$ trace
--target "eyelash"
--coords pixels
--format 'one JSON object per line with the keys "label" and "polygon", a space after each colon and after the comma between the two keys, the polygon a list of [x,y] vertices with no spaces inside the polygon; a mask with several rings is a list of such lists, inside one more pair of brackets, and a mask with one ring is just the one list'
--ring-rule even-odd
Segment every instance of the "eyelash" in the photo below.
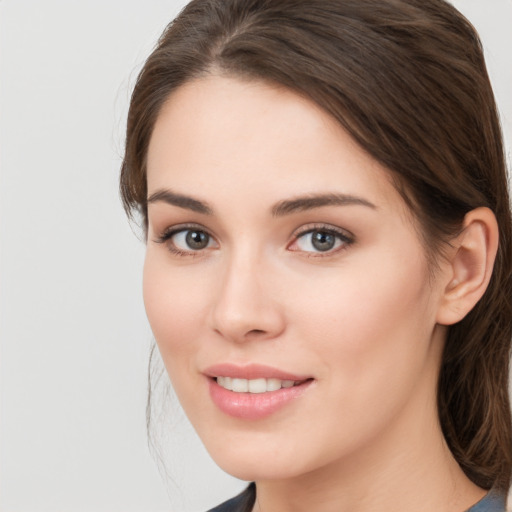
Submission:
{"label": "eyelash", "polygon": [[[354,243],[355,239],[353,235],[347,231],[330,225],[322,224],[315,224],[302,227],[294,236],[294,239],[288,247],[298,243],[299,240],[309,234],[317,233],[321,233],[333,236],[342,243],[338,247],[324,251],[301,251],[308,257],[328,257],[338,253],[340,251],[347,249],[350,245]],[[290,249],[293,250],[300,251],[300,249]]]}
{"label": "eyelash", "polygon": [[213,238],[206,229],[199,225],[193,224],[185,224],[166,228],[161,235],[157,237],[154,241],[161,244],[166,244],[168,249],[172,254],[183,257],[196,257],[200,256],[204,249],[195,251],[193,250],[187,251],[180,249],[174,244],[171,241],[172,237],[180,233],[188,231],[195,231],[204,233],[212,239]]}
{"label": "eyelash", "polygon": [[[292,242],[286,246],[289,248],[295,244],[302,238],[309,234],[317,232],[333,236],[342,243],[341,245],[333,250],[319,251],[302,251],[299,249],[288,249],[292,251],[303,252],[308,257],[328,257],[346,249],[355,242],[354,236],[347,231],[330,225],[322,224],[311,224],[302,227],[298,232],[294,233]],[[185,251],[179,248],[171,242],[172,237],[180,233],[191,231],[195,231],[204,233],[212,240],[216,240],[206,229],[199,225],[193,224],[185,224],[168,228],[153,241],[160,244],[166,244],[169,251],[173,254],[183,257],[197,257],[203,255],[206,248],[202,249]]]}

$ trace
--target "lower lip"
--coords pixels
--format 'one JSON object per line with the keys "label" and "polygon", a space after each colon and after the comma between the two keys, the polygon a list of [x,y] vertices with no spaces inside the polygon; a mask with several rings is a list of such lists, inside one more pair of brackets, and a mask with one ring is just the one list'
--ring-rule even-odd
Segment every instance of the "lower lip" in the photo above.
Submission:
{"label": "lower lip", "polygon": [[263,393],[237,393],[226,389],[217,384],[215,379],[209,377],[209,387],[210,395],[214,403],[221,411],[230,416],[250,420],[256,420],[264,418],[276,412],[300,396],[309,388],[313,381],[309,380],[289,388],[282,388],[276,391],[272,391]]}

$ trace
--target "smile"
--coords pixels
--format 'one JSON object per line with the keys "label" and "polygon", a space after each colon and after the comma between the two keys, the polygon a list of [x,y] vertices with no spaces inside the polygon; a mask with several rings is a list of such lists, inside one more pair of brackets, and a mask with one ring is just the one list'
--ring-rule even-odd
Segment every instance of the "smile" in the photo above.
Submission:
{"label": "smile", "polygon": [[217,384],[224,389],[238,393],[252,393],[256,394],[277,391],[282,388],[290,388],[299,383],[293,380],[283,380],[275,378],[259,378],[253,379],[235,378],[224,376],[218,376],[216,379]]}
{"label": "smile", "polygon": [[[231,365],[223,365],[216,368],[216,372],[209,371],[208,380],[210,397],[219,410],[229,416],[246,420],[261,420],[277,412],[283,408],[289,407],[314,386],[315,379],[310,377],[303,377],[256,365],[251,365],[242,369]],[[268,376],[263,376],[264,372]],[[243,378],[240,374],[245,374]]]}

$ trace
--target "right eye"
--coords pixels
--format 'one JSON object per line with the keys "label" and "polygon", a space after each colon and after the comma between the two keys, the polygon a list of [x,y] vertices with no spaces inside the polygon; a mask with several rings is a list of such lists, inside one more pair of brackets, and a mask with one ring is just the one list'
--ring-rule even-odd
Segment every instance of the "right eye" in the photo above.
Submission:
{"label": "right eye", "polygon": [[204,249],[210,246],[211,238],[206,232],[198,230],[187,229],[187,230],[180,231],[175,234],[171,237],[172,242],[179,248],[183,250],[191,250],[195,251]]}
{"label": "right eye", "polygon": [[177,228],[167,230],[156,242],[166,244],[171,252],[180,255],[189,255],[217,246],[215,240],[205,231],[199,228]]}

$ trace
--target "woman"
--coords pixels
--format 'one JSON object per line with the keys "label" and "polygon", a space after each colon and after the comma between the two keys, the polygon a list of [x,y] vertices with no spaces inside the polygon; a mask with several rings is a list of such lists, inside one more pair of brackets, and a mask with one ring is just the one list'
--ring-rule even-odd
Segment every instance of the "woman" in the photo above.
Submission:
{"label": "woman", "polygon": [[128,213],[140,212],[148,238],[143,287],[147,313],[159,350],[181,403],[213,459],[230,474],[253,482],[241,496],[214,509],[220,511],[503,511],[511,472],[511,423],[507,389],[512,310],[511,216],[499,123],[478,37],[469,23],[444,0],[195,0],[169,25],[139,76],[130,106],[120,190]]}

